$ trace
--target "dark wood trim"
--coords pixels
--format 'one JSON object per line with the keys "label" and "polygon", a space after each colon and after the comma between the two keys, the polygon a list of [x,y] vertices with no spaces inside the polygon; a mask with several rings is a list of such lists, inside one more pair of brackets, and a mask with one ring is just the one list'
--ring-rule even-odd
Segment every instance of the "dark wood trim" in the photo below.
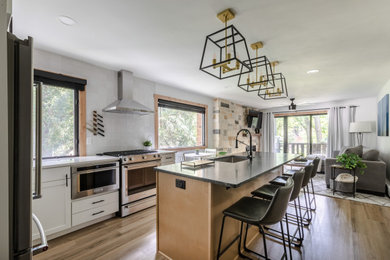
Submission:
{"label": "dark wood trim", "polygon": [[275,117],[294,116],[298,116],[311,115],[317,115],[328,114],[328,111],[326,110],[318,110],[314,111],[310,111],[294,112],[287,112],[275,113],[274,116]]}
{"label": "dark wood trim", "polygon": [[171,148],[161,149],[163,150],[178,151],[193,150],[200,149],[204,149],[209,146],[208,145],[208,105],[198,103],[189,101],[161,95],[157,94],[154,94],[154,104],[155,126],[155,136],[154,140],[155,144],[155,149],[159,149],[158,144],[158,99],[162,99],[174,102],[197,106],[205,108],[205,114],[204,139],[205,141],[204,146],[192,147],[175,148]]}
{"label": "dark wood trim", "polygon": [[46,84],[51,84],[69,88],[76,89],[80,91],[84,91],[85,87],[87,84],[87,80],[67,75],[52,72],[38,69],[34,69],[34,80],[42,82]]}

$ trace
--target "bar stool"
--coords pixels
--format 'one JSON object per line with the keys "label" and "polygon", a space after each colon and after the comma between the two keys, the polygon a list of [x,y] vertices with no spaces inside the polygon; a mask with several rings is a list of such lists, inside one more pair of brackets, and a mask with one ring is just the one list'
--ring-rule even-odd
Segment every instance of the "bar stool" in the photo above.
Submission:
{"label": "bar stool", "polygon": [[[244,251],[252,253],[263,258],[268,259],[268,255],[267,251],[265,233],[262,226],[275,224],[279,222],[280,224],[282,235],[284,238],[284,234],[282,222],[283,217],[287,209],[288,203],[294,186],[294,182],[291,178],[286,181],[286,186],[279,187],[271,201],[258,199],[251,197],[244,197],[228,208],[223,211],[224,216],[223,216],[220,236],[217,255],[218,260],[224,252],[239,238],[238,251],[241,258],[249,258],[241,252],[241,243],[242,239],[243,223],[246,223],[246,227],[244,239],[244,246],[243,244]],[[240,233],[233,241],[228,244],[228,246],[221,251],[221,244],[222,242],[224,225],[226,216],[237,220],[241,222]],[[254,225],[258,227],[263,237],[264,251],[264,256],[247,248],[246,243],[248,229],[249,225]],[[285,240],[283,239],[284,252],[283,257],[287,258],[287,254]]]}
{"label": "bar stool", "polygon": [[[310,208],[315,211],[316,209],[316,200],[314,191],[313,178],[316,176],[320,161],[320,159],[319,157],[315,157],[313,160],[313,168],[310,180],[311,184],[311,192],[313,196],[313,197],[310,201]],[[312,203],[314,202],[314,207],[312,207]]]}
{"label": "bar stool", "polygon": [[[295,240],[298,241],[294,244],[297,246],[301,246],[303,238],[301,231],[300,215],[298,215],[298,209],[296,200],[298,199],[302,185],[303,179],[305,173],[303,169],[294,174],[292,178],[294,182],[294,187],[290,198],[290,202],[294,201],[295,215],[297,225],[297,229],[292,236],[290,237],[288,224],[289,225],[287,213],[285,215],[288,237],[290,258],[292,259],[292,255],[291,248],[291,240]],[[273,197],[280,186],[273,184],[266,184],[251,193],[253,196],[268,200],[272,200]],[[272,228],[267,228],[267,230],[271,230],[275,232],[280,233],[278,230],[270,229]],[[295,237],[297,232],[299,234],[299,238]],[[280,239],[280,237],[269,234],[274,237]]]}
{"label": "bar stool", "polygon": [[[303,225],[308,226],[310,223],[312,218],[312,214],[309,202],[310,196],[308,199],[308,184],[311,178],[312,173],[313,169],[313,165],[311,162],[310,164],[304,167],[304,172],[305,172],[302,183],[302,188],[304,196],[305,204],[305,206],[301,206],[300,203],[300,199],[298,196],[298,207],[305,210],[305,214],[301,215],[302,231],[303,229]],[[279,176],[269,182],[272,184],[279,185],[285,185],[286,181],[289,177],[285,176]],[[302,221],[305,219],[305,222]]]}

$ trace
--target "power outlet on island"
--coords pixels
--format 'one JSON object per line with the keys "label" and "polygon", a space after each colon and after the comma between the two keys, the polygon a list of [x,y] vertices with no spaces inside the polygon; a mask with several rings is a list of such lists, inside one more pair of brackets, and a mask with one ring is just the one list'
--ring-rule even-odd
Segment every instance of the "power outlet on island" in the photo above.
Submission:
{"label": "power outlet on island", "polygon": [[179,188],[184,189],[185,191],[186,187],[186,181],[178,179],[176,179],[176,187]]}

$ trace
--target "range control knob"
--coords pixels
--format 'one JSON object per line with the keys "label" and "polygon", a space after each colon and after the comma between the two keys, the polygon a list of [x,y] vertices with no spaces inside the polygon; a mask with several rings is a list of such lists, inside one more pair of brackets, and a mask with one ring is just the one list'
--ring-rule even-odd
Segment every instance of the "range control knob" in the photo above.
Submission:
{"label": "range control knob", "polygon": [[123,161],[126,162],[127,160],[127,158],[124,158]]}
{"label": "range control knob", "polygon": [[131,161],[134,159],[131,157],[128,159]]}
{"label": "range control knob", "polygon": [[144,156],[142,156],[142,159],[146,159],[146,157]]}
{"label": "range control knob", "polygon": [[157,158],[160,158],[160,154],[156,155],[159,157]]}
{"label": "range control knob", "polygon": [[156,156],[158,155],[153,155],[154,158],[158,157]]}

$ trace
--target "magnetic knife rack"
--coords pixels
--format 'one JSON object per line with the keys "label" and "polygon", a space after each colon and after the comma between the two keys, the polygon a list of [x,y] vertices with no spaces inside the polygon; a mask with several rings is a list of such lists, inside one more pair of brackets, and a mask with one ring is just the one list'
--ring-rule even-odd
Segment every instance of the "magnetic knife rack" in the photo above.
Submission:
{"label": "magnetic knife rack", "polygon": [[99,135],[103,137],[105,137],[104,124],[102,115],[98,114],[96,110],[94,110],[93,113],[92,121],[91,123],[87,123],[87,130],[88,130],[94,134],[95,136]]}

